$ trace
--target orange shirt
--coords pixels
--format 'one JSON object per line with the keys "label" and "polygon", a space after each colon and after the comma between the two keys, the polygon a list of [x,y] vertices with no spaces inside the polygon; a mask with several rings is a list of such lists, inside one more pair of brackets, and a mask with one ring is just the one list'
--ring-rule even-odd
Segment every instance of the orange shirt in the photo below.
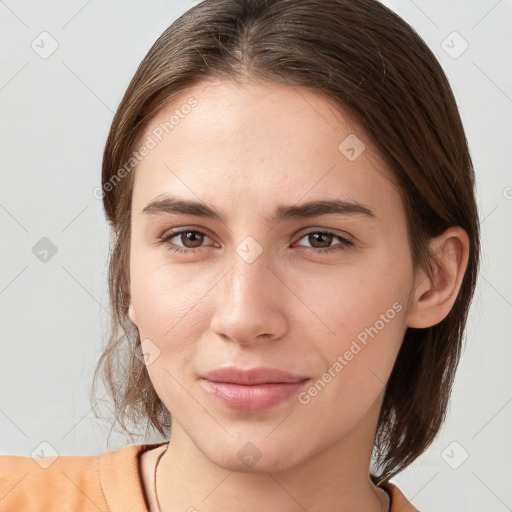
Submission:
{"label": "orange shirt", "polygon": [[[54,460],[51,456],[33,458],[29,456],[6,455],[0,456],[0,512],[147,512],[148,508],[143,488],[139,462],[139,454],[148,449],[152,449],[165,443],[128,445],[118,450],[108,451],[99,455],[73,456],[59,456]],[[391,512],[418,512],[395,485],[388,483],[387,488],[391,496]]]}

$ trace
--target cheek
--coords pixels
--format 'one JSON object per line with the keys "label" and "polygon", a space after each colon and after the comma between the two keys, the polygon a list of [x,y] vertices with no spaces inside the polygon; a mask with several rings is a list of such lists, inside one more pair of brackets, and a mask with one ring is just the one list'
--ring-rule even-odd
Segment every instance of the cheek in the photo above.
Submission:
{"label": "cheek", "polygon": [[306,406],[302,412],[307,416],[313,409],[318,415],[327,410],[332,412],[325,417],[325,427],[337,432],[342,424],[347,428],[361,418],[383,390],[391,372],[402,342],[405,331],[405,307],[402,300],[401,287],[396,284],[396,275],[391,274],[386,278],[372,279],[368,277],[346,277],[339,282],[344,284],[342,289],[333,285],[324,290],[323,310],[320,314],[333,332],[316,338],[311,328],[308,338],[315,341],[311,351],[315,351],[319,362],[313,384],[299,397],[299,402]]}
{"label": "cheek", "polygon": [[148,338],[156,341],[161,348],[174,345],[178,346],[190,344],[199,337],[199,333],[204,329],[204,297],[208,290],[207,282],[190,275],[191,265],[186,269],[161,261],[153,261],[150,255],[146,255],[134,253],[131,264],[131,286],[130,290],[137,317],[137,323],[141,339]]}
{"label": "cheek", "polygon": [[182,410],[184,404],[190,403],[190,396],[187,390],[189,386],[189,375],[197,357],[198,343],[205,328],[206,317],[201,297],[207,292],[193,282],[190,276],[169,264],[150,263],[146,260],[134,258],[132,267],[133,271],[131,284],[132,298],[137,315],[137,322],[142,345],[159,354],[151,360],[151,364],[146,364],[150,379],[157,394],[169,410]]}
{"label": "cheek", "polygon": [[[375,259],[338,269],[331,270],[329,274],[301,280],[301,284],[299,294],[310,309],[323,323],[328,335],[327,339],[341,338],[346,339],[356,336],[367,327],[377,322],[382,314],[394,319],[397,309],[405,309],[404,301],[412,281],[412,273],[406,261],[397,261],[395,257]],[[393,308],[394,303],[401,305]]]}
{"label": "cheek", "polygon": [[[405,257],[400,259],[399,251],[385,253],[381,251],[382,257],[373,257],[353,267],[333,272],[330,279],[310,280],[302,287],[301,295],[317,317],[323,321],[321,325],[315,318],[314,325],[321,326],[323,334],[315,344],[315,348],[320,352],[323,365],[328,369],[338,360],[337,374],[344,374],[346,378],[338,379],[339,384],[346,379],[351,389],[357,381],[360,388],[371,381],[378,386],[387,380],[401,345],[406,328],[405,314],[406,310],[406,300],[412,280],[412,267]],[[310,339],[315,340],[312,330]]]}

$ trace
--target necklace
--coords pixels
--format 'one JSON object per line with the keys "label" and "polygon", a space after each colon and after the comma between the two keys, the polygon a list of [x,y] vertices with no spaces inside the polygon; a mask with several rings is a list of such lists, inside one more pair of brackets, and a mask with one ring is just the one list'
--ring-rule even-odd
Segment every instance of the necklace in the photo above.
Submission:
{"label": "necklace", "polygon": [[[156,501],[158,510],[156,511],[158,512],[162,512],[158,496],[157,485],[157,471],[159,462],[162,457],[166,452],[169,446],[167,444],[167,448],[159,455],[155,466],[154,479],[155,484],[154,487]],[[388,492],[385,488],[384,490],[388,498],[388,504],[386,510],[389,512],[390,508],[390,497]]]}
{"label": "necklace", "polygon": [[169,445],[167,445],[167,448],[160,454],[158,458],[155,466],[154,479],[155,484],[154,488],[156,501],[158,510],[156,511],[158,512],[162,512],[158,496],[157,485],[157,471],[160,460],[167,450]]}

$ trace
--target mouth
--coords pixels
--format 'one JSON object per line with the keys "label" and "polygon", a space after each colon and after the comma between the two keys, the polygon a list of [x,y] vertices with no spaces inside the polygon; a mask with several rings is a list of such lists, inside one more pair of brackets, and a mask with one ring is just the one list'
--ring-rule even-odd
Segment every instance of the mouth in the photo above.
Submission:
{"label": "mouth", "polygon": [[259,367],[245,370],[233,367],[227,367],[211,371],[200,378],[200,383],[215,399],[228,408],[250,412],[254,412],[268,409],[288,399],[299,391],[311,378],[276,369]]}
{"label": "mouth", "polygon": [[308,379],[309,377],[288,372],[283,370],[267,367],[257,367],[246,369],[239,368],[232,366],[215,369],[200,377],[213,382],[221,382],[248,385],[266,384],[273,383],[296,383]]}

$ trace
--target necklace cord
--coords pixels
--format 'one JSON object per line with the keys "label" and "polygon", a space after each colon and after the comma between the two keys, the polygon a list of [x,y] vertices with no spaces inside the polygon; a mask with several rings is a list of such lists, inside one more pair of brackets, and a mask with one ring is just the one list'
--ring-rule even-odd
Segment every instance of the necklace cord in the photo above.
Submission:
{"label": "necklace cord", "polygon": [[162,512],[159,500],[157,488],[157,471],[160,460],[162,457],[167,451],[169,447],[169,444],[167,444],[167,448],[160,454],[155,465],[154,478],[154,485],[155,497],[158,509],[158,511],[156,512]]}
{"label": "necklace cord", "polygon": [[[158,496],[157,485],[157,472],[158,466],[162,457],[167,451],[169,447],[169,443],[166,449],[160,454],[155,465],[154,478],[155,485],[154,486],[155,496],[158,510],[157,512],[162,512]],[[388,512],[391,508],[391,497],[390,493],[388,489],[385,485],[381,486],[381,482],[379,482],[376,487],[383,489],[387,493],[389,505]]]}

